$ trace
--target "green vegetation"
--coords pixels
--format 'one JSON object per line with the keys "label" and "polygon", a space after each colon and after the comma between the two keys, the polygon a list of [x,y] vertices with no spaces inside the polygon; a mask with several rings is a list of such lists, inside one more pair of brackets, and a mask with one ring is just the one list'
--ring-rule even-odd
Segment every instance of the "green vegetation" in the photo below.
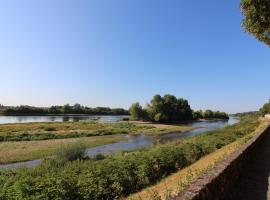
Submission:
{"label": "green vegetation", "polygon": [[40,123],[12,124],[8,124],[0,125],[0,142],[9,141],[27,141],[42,140],[55,139],[74,138],[83,137],[102,136],[106,135],[127,134],[162,134],[174,132],[180,132],[187,131],[193,129],[192,127],[185,125],[165,125],[137,123],[122,122],[116,123],[100,123],[92,121],[80,121],[78,122],[54,122],[46,123],[48,122]]}
{"label": "green vegetation", "polygon": [[125,140],[127,139],[121,134],[139,134],[143,133],[147,135],[155,135],[188,131],[194,129],[194,127],[183,125],[172,125],[156,124],[137,122],[123,122],[106,124],[90,121],[83,121],[79,122],[54,122],[48,123],[46,122],[42,123],[10,124],[0,125],[0,138],[2,142],[0,142],[0,163],[6,163],[22,161],[46,157],[57,153],[58,147],[64,144],[64,143],[71,144],[78,142],[78,140],[83,140],[87,145],[87,147],[93,147]]}
{"label": "green vegetation", "polygon": [[68,104],[67,104],[63,106],[52,106],[49,108],[40,107],[36,107],[24,105],[16,107],[7,107],[0,105],[0,113],[4,115],[46,115],[65,114],[81,114],[102,115],[129,115],[129,113],[127,110],[120,108],[116,108],[100,107],[92,108],[80,105],[81,104],[75,104],[72,106]]}
{"label": "green vegetation", "polygon": [[226,120],[230,118],[229,117],[227,113],[218,111],[214,111],[210,110],[203,111],[199,110],[201,111],[194,111],[193,114],[193,119],[222,119]]}
{"label": "green vegetation", "polygon": [[244,15],[243,25],[246,31],[253,35],[259,40],[270,46],[270,4],[269,0],[242,0],[241,3],[242,12]]}
{"label": "green vegetation", "polygon": [[67,161],[63,162],[56,159],[50,159],[44,162],[38,167],[31,169],[23,169],[15,171],[0,171],[0,199],[4,200],[37,199],[98,199],[119,199],[153,184],[172,173],[193,163],[202,157],[253,132],[259,124],[258,119],[249,117],[244,119],[239,123],[219,130],[206,133],[205,134],[166,144],[158,145],[148,149],[122,153],[99,160],[83,160]]}
{"label": "green vegetation", "polygon": [[180,98],[177,99],[175,96],[168,94],[162,97],[159,95],[155,95],[149,104],[147,104],[146,108],[142,108],[139,103],[134,103],[130,108],[131,119],[138,120],[157,122],[178,122],[191,120],[204,119],[230,119],[226,113],[218,111],[215,112],[210,110],[206,110],[205,112],[201,111],[195,111],[197,112],[192,111],[189,104],[187,100]]}
{"label": "green vegetation", "polygon": [[225,159],[230,155],[236,151],[245,143],[255,135],[258,134],[268,126],[269,126],[269,121],[262,119],[260,119],[260,125],[255,131],[248,134],[232,143],[221,148],[203,157],[191,165],[182,169],[181,169],[167,177],[163,179],[157,183],[138,192],[131,195],[126,199],[131,200],[146,200],[152,199],[152,191],[156,191],[156,196],[163,200],[170,199],[181,192],[187,187],[192,184],[193,184],[196,179],[202,176],[219,163]]}
{"label": "green vegetation", "polygon": [[86,144],[84,144],[81,140],[80,142],[68,144],[62,145],[58,151],[56,155],[59,159],[67,161],[81,160],[85,158],[86,158]]}
{"label": "green vegetation", "polygon": [[79,142],[79,143],[83,141],[83,144],[88,148],[96,147],[101,145],[110,144],[121,141],[125,141],[127,138],[121,135],[110,135],[106,136],[98,136],[78,138],[72,138],[52,140],[31,141],[9,142],[0,142],[0,164],[4,164],[30,160],[44,158],[59,153],[59,147],[67,145],[71,145]]}
{"label": "green vegetation", "polygon": [[231,116],[238,117],[252,116],[256,116],[255,115],[259,117],[259,112],[257,111],[250,111],[248,112],[236,113]]}
{"label": "green vegetation", "polygon": [[269,102],[264,104],[262,108],[260,109],[260,113],[263,115],[270,114],[270,100]]}
{"label": "green vegetation", "polygon": [[146,110],[142,108],[142,106],[137,102],[135,103],[133,103],[130,108],[129,111],[131,115],[133,120],[143,120],[147,119],[147,116],[148,114]]}

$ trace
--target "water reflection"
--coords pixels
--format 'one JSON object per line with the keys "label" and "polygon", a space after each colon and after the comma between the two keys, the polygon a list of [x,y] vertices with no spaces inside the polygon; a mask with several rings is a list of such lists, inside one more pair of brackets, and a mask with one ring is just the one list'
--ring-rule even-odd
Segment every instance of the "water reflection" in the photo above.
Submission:
{"label": "water reflection", "polygon": [[98,121],[104,123],[110,123],[119,121],[129,116],[118,115],[120,116],[113,116],[109,115],[105,116],[91,115],[66,115],[64,116],[0,116],[0,124],[15,123],[21,123],[40,122],[76,122],[86,120],[93,120]]}

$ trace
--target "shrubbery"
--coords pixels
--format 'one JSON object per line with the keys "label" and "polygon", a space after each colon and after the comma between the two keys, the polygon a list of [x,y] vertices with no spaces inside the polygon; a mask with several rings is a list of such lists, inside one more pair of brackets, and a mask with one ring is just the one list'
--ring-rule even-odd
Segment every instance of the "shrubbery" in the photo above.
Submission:
{"label": "shrubbery", "polygon": [[203,156],[212,152],[254,131],[258,124],[258,120],[247,120],[235,125],[227,127],[223,129],[188,138],[183,140],[155,146],[149,149],[123,153],[98,160],[85,160],[87,161],[78,160],[71,162],[66,162],[55,160],[48,160],[36,168],[19,170],[14,172],[10,171],[0,171],[0,200],[43,199],[90,199],[94,200],[111,199],[118,199],[144,188],[155,183],[164,177],[175,171],[193,163]]}
{"label": "shrubbery", "polygon": [[86,156],[86,145],[84,143],[80,142],[77,143],[67,144],[66,144],[60,147],[60,148],[57,154],[56,154],[58,158],[64,160],[68,161],[72,161],[80,159],[81,160],[85,158]]}
{"label": "shrubbery", "polygon": [[142,108],[142,107],[138,102],[131,105],[130,109],[130,115],[133,120],[140,120],[156,122],[178,122],[190,120],[205,119],[229,119],[229,115],[224,112],[208,110],[204,111],[206,112],[200,111],[195,111],[191,110],[190,106],[187,100],[180,98],[177,99],[175,96],[168,94],[162,97],[159,95],[155,95],[149,104],[147,104],[146,108]]}
{"label": "shrubbery", "polygon": [[229,117],[227,113],[218,111],[207,110],[205,111],[199,110],[201,111],[193,111],[193,119],[218,119],[222,119],[226,120],[230,118]]}
{"label": "shrubbery", "polygon": [[44,130],[47,131],[55,131],[58,130],[54,127],[45,127]]}
{"label": "shrubbery", "polygon": [[270,114],[270,101],[269,103],[265,103],[263,107],[260,109],[260,113],[263,115],[268,114]]}

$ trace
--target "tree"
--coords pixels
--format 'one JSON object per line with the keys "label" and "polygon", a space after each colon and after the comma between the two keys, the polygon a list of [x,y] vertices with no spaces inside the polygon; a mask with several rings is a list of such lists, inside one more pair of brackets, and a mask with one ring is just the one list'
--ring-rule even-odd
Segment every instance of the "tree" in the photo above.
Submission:
{"label": "tree", "polygon": [[52,114],[56,114],[61,113],[61,109],[60,111],[57,106],[51,106],[48,110],[49,113]]}
{"label": "tree", "polygon": [[270,102],[265,104],[264,105],[260,110],[260,112],[262,115],[269,114],[270,114]]}
{"label": "tree", "polygon": [[181,98],[177,99],[175,96],[168,94],[162,97],[159,95],[155,95],[149,104],[148,104],[146,109],[150,120],[152,121],[159,122],[171,122],[188,120],[192,119],[192,111],[189,105],[187,100]]}
{"label": "tree", "polygon": [[73,106],[73,113],[80,114],[84,113],[84,109],[79,103],[75,103]]}
{"label": "tree", "polygon": [[151,121],[155,121],[155,116],[156,114],[161,112],[162,110],[163,104],[162,97],[159,95],[155,95],[152,99],[150,103],[151,104],[147,104],[147,108],[146,109],[148,114],[148,118],[149,117]]}
{"label": "tree", "polygon": [[209,110],[206,110],[204,113],[204,118],[209,119],[214,118],[214,114],[213,111]]}
{"label": "tree", "polygon": [[130,110],[130,114],[132,119],[135,120],[139,120],[143,119],[143,110],[141,105],[137,102],[135,103],[133,103],[129,110]]}
{"label": "tree", "polygon": [[62,109],[62,112],[65,114],[71,114],[71,106],[69,104],[65,104]]}
{"label": "tree", "polygon": [[242,12],[244,16],[243,25],[246,31],[253,35],[259,40],[270,46],[270,0],[242,0],[241,2],[241,6]]}
{"label": "tree", "polygon": [[192,118],[195,120],[202,119],[203,118],[203,114],[202,113],[204,112],[200,111],[192,111]]}
{"label": "tree", "polygon": [[150,121],[155,122],[178,122],[192,120],[203,119],[203,118],[207,119],[211,119],[215,118],[220,119],[229,119],[229,115],[224,112],[208,110],[204,112],[201,110],[197,111],[193,111],[190,106],[187,100],[182,98],[177,99],[174,95],[167,94],[162,97],[159,95],[155,95],[145,109],[142,108],[139,103],[135,103],[131,105],[130,111],[131,117],[136,120],[141,120],[141,119]]}

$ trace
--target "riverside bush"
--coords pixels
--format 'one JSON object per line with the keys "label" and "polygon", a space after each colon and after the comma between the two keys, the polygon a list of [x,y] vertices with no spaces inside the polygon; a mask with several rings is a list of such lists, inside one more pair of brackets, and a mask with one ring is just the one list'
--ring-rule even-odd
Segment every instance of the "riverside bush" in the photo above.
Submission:
{"label": "riverside bush", "polygon": [[85,157],[86,149],[86,145],[84,143],[80,142],[77,143],[67,144],[60,147],[60,148],[57,154],[57,157],[60,159],[68,161],[72,161],[80,159],[84,159]]}
{"label": "riverside bush", "polygon": [[100,200],[104,199],[108,200],[119,199],[153,184],[172,173],[189,165],[195,162],[202,157],[254,131],[259,124],[258,120],[249,119],[244,120],[237,124],[215,131],[177,141],[159,145],[146,149],[122,153],[115,155],[109,156],[102,160],[96,160],[92,159],[86,160],[62,161],[55,159],[51,159],[47,160],[37,167],[32,169],[24,169],[13,171],[0,171],[0,200],[48,199],[85,199]]}

